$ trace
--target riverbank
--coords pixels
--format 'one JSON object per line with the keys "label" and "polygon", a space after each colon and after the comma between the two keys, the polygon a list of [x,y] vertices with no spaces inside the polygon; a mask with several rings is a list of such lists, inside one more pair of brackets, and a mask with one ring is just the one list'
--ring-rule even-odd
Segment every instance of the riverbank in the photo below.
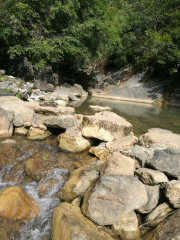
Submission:
{"label": "riverbank", "polygon": [[[48,212],[48,219],[52,219],[52,228],[53,240],[60,239],[66,240],[78,239],[81,235],[88,240],[90,235],[92,239],[131,239],[150,239],[154,228],[159,239],[171,239],[179,234],[170,223],[178,218],[179,210],[169,218],[165,217],[169,213],[180,208],[178,200],[180,195],[179,190],[180,183],[179,179],[180,171],[179,167],[180,151],[180,135],[175,134],[170,131],[156,128],[150,130],[138,138],[132,132],[133,126],[125,119],[110,111],[104,111],[98,112],[94,115],[84,115],[75,113],[74,107],[58,106],[54,107],[46,106],[40,106],[38,101],[26,102],[12,96],[0,97],[0,135],[1,166],[2,170],[6,166],[8,173],[2,172],[1,190],[8,189],[8,206],[12,206],[8,211],[4,211],[7,207],[3,190],[0,195],[0,215],[6,221],[25,222],[25,229],[35,225],[31,223],[41,224],[38,220],[42,214],[42,201],[50,197],[55,200],[52,205],[55,211]],[[23,196],[28,193],[32,204],[31,209],[37,209],[32,213],[24,206],[23,215],[19,215],[18,207],[14,217],[12,214],[16,205],[16,200],[23,204],[23,197],[17,197],[17,191]],[[40,233],[42,229],[37,227],[39,235],[28,232],[32,239],[36,240],[38,235],[42,239],[51,239],[51,235]],[[51,146],[46,154],[40,153],[37,147],[37,141],[43,141],[41,149],[46,148],[47,144]],[[13,228],[9,233],[5,227],[2,232],[6,234],[6,239],[12,236]],[[19,135],[23,136],[28,139],[24,142],[13,137]],[[23,239],[21,233],[25,236],[22,227],[16,240]],[[29,186],[35,186],[39,192],[33,190],[29,191]],[[20,152],[19,146],[23,149],[27,154]],[[60,173],[59,178],[55,177],[55,172]],[[21,186],[20,191],[13,186]],[[53,156],[60,156],[56,160]],[[65,172],[59,172],[63,168]],[[63,184],[63,173],[65,177]],[[141,227],[144,223],[148,223]]]}

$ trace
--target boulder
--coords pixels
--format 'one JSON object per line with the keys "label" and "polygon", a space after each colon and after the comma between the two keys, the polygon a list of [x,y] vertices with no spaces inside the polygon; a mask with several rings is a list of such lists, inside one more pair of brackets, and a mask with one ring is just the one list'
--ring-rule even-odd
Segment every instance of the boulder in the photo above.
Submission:
{"label": "boulder", "polygon": [[153,150],[149,148],[150,149],[140,146],[137,145],[133,147],[128,153],[129,156],[137,160],[141,167],[144,167],[146,163],[147,160],[153,157],[154,151],[155,150]]}
{"label": "boulder", "polygon": [[107,149],[112,152],[117,151],[126,151],[132,148],[135,143],[136,143],[137,139],[133,134],[134,133],[131,133],[127,136],[125,136],[120,138],[116,140],[107,142],[106,145]]}
{"label": "boulder", "polygon": [[54,87],[53,84],[47,84],[46,86],[47,90],[45,91],[49,92],[53,92],[54,91]]}
{"label": "boulder", "polygon": [[145,214],[143,213],[148,213],[156,207],[158,203],[159,199],[159,191],[160,193],[159,185],[153,186],[145,185],[145,186],[147,193],[148,197],[148,201],[145,205],[138,209],[136,210],[139,212]]}
{"label": "boulder", "polygon": [[54,209],[53,214],[52,224],[53,240],[111,240],[115,239],[110,236],[110,235],[103,231],[97,228],[94,223],[93,223],[88,219],[81,214],[80,208],[72,206],[73,205],[64,202],[59,205]]}
{"label": "boulder", "polygon": [[95,138],[96,138],[103,141],[112,141],[127,135],[131,132],[132,128],[132,125],[123,118],[113,113],[107,112],[103,112],[92,116],[85,116],[83,117],[82,128],[82,135],[86,137]]}
{"label": "boulder", "polygon": [[167,145],[168,146],[175,148],[180,149],[180,135],[172,133],[171,131],[163,129],[155,128],[153,128],[148,130],[148,133],[144,134],[145,135],[140,136],[139,140],[141,144],[145,145],[147,147],[151,146],[154,143],[162,143]]}
{"label": "boulder", "polygon": [[170,203],[162,203],[153,210],[148,214],[147,214],[145,218],[145,222],[148,223],[147,226],[153,227],[157,225],[165,219],[167,214],[173,211],[172,207],[168,204]]}
{"label": "boulder", "polygon": [[64,116],[52,117],[47,118],[49,119],[44,120],[44,125],[50,128],[65,129],[72,127],[78,126],[79,124],[78,119],[77,121],[76,117],[69,115],[62,115]]}
{"label": "boulder", "polygon": [[24,192],[22,188],[19,186],[11,186],[6,188],[1,192],[0,197],[0,215],[1,217],[13,220],[29,220],[36,217],[37,216],[39,212],[39,208],[32,197]]}
{"label": "boulder", "polygon": [[113,224],[112,227],[112,231],[117,234],[123,239],[130,240],[136,240],[140,238],[140,233],[138,225],[138,220],[136,215],[134,211],[132,211],[119,221],[118,222]]}
{"label": "boulder", "polygon": [[13,112],[9,111],[7,111],[3,109],[0,106],[0,138],[5,138],[12,137],[13,129],[13,114],[14,116]]}
{"label": "boulder", "polygon": [[166,184],[165,193],[166,196],[169,201],[174,208],[180,208],[180,181],[176,180],[173,180],[171,181]]}
{"label": "boulder", "polygon": [[100,143],[99,145],[95,147],[91,147],[89,151],[91,153],[98,157],[100,160],[105,161],[106,161],[107,157],[109,153],[109,150],[106,148],[105,143]]}
{"label": "boulder", "polygon": [[125,156],[118,152],[114,152],[111,156],[110,154],[107,159],[102,168],[101,173],[102,174],[109,174],[124,175],[122,176],[129,175],[134,175],[135,167],[135,160],[131,158]]}
{"label": "boulder", "polygon": [[30,127],[27,137],[27,139],[32,140],[44,140],[46,139],[51,135],[53,134],[51,132],[42,130],[38,128]]}
{"label": "boulder", "polygon": [[177,177],[180,175],[180,150],[173,148],[168,147],[167,149],[160,150],[156,150],[155,149],[153,158],[147,160],[147,164],[153,168],[162,172],[170,176]]}
{"label": "boulder", "polygon": [[145,187],[139,180],[132,176],[108,175],[103,175],[90,186],[86,192],[83,199],[83,204],[81,209],[84,215],[86,216],[96,223],[100,225],[110,225],[116,223],[132,211],[139,208],[143,206],[147,203],[148,199],[147,194]]}
{"label": "boulder", "polygon": [[29,130],[28,129],[23,127],[18,127],[20,128],[15,128],[14,135],[28,136],[27,135]]}
{"label": "boulder", "polygon": [[60,134],[58,138],[59,142],[59,147],[63,150],[68,152],[77,153],[82,152],[90,148],[90,142],[84,138],[82,136],[81,132],[75,127],[69,127],[71,128],[67,128],[65,133]]}
{"label": "boulder", "polygon": [[96,180],[99,176],[99,173],[101,169],[103,162],[98,160],[89,164],[79,168],[72,173],[68,181],[66,182],[61,191],[60,194],[61,199],[62,199],[67,202],[71,202],[74,199],[79,196],[83,196],[86,191],[92,182]]}
{"label": "boulder", "polygon": [[24,125],[24,118],[23,114],[19,113],[18,113],[14,114],[13,126],[14,125],[16,127],[23,127]]}
{"label": "boulder", "polygon": [[179,210],[168,218],[164,224],[163,223],[159,225],[151,232],[144,237],[143,240],[178,240],[180,236],[180,220],[179,222],[180,214],[180,210]]}
{"label": "boulder", "polygon": [[38,89],[42,90],[40,91],[53,92],[54,90],[54,86],[51,84],[47,84],[44,82],[40,80],[36,80],[35,79],[33,88]]}
{"label": "boulder", "polygon": [[143,180],[143,183],[150,185],[155,185],[160,183],[167,182],[169,181],[166,175],[163,173],[159,171],[154,170],[146,168],[142,168],[138,169],[135,173],[136,177],[137,175],[138,177],[142,182]]}

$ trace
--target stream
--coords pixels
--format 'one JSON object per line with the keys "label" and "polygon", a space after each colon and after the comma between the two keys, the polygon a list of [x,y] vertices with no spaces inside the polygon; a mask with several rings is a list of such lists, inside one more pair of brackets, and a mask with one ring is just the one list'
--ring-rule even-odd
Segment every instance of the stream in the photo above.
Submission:
{"label": "stream", "polygon": [[[72,154],[61,151],[58,147],[57,140],[57,136],[52,136],[48,139],[42,142],[38,141],[33,141],[27,140],[25,137],[15,136],[12,139],[16,142],[5,144],[4,140],[0,140],[0,153],[2,158],[11,157],[11,152],[15,151],[15,158],[14,162],[6,166],[1,166],[0,173],[0,191],[9,186],[16,185],[20,185],[26,193],[32,196],[40,207],[40,213],[37,218],[26,223],[22,222],[18,223],[7,223],[0,219],[0,228],[6,231],[11,240],[50,240],[52,236],[51,229],[51,222],[53,209],[60,203],[59,193],[68,175],[68,171],[94,161],[94,157],[87,152],[79,154]],[[76,113],[83,114],[93,114],[96,112],[88,106],[93,105],[107,106],[111,107],[112,111],[125,118],[133,124],[133,131],[136,136],[138,136],[146,132],[149,128],[156,127],[168,129],[176,133],[180,134],[180,109],[176,108],[157,108],[151,105],[145,104],[130,103],[111,100],[88,98],[89,99],[73,102],[69,105],[75,107]],[[24,164],[26,160],[35,156],[44,161],[45,168],[49,171],[41,179],[35,180],[31,177],[27,176],[24,169]],[[42,196],[39,192],[40,186],[51,179],[55,180],[53,186],[46,191]],[[6,151],[8,156],[2,155]]]}

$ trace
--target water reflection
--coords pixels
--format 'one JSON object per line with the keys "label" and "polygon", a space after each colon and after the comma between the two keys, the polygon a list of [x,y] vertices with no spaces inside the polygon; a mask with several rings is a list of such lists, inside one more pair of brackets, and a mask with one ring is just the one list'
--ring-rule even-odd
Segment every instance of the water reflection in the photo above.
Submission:
{"label": "water reflection", "polygon": [[150,104],[135,103],[129,102],[110,100],[95,98],[88,98],[79,106],[75,106],[76,110],[76,113],[90,115],[96,112],[88,106],[90,105],[94,105],[107,106],[111,107],[112,111],[125,118],[133,124],[133,132],[138,136],[146,132],[150,128],[155,128],[153,127],[168,129],[176,133],[180,134],[180,109],[171,107],[169,108],[157,108]]}

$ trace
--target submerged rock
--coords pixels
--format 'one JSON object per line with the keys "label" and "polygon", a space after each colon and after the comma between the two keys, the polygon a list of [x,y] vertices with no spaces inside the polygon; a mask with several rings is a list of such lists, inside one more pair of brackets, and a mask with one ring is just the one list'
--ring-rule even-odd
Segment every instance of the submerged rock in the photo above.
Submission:
{"label": "submerged rock", "polygon": [[89,116],[85,116],[83,117],[82,128],[82,135],[86,137],[89,137],[96,138],[103,141],[111,141],[122,137],[127,135],[131,132],[132,128],[132,125],[123,118],[118,116],[117,114],[109,112],[103,112],[95,115]]}
{"label": "submerged rock", "polygon": [[79,196],[83,196],[86,191],[92,182],[96,180],[99,176],[99,173],[101,169],[103,162],[98,160],[82,167],[74,171],[73,172],[70,177],[68,181],[66,182],[61,191],[60,194],[61,199],[65,200],[66,202],[70,202],[74,199]]}
{"label": "submerged rock", "polygon": [[39,212],[39,208],[32,197],[24,192],[22,188],[19,186],[12,186],[6,188],[1,192],[0,197],[0,216],[8,219],[15,220],[29,220],[36,217],[37,216]]}
{"label": "submerged rock", "polygon": [[67,203],[62,203],[56,207],[53,212],[52,228],[53,234],[53,240],[111,240],[115,239],[113,238],[108,234],[101,230],[96,227],[94,223],[93,223],[87,218],[83,216],[80,210],[80,208],[76,207],[73,206]]}
{"label": "submerged rock", "polygon": [[111,108],[106,106],[106,107],[95,105],[90,105],[89,107],[95,110],[96,111],[111,111]]}
{"label": "submerged rock", "polygon": [[124,217],[133,210],[137,209],[141,207],[146,204],[148,200],[147,193],[145,187],[139,180],[132,176],[108,175],[103,175],[89,187],[88,191],[85,193],[81,210],[86,216],[96,223],[100,225],[110,225],[116,223]]}

